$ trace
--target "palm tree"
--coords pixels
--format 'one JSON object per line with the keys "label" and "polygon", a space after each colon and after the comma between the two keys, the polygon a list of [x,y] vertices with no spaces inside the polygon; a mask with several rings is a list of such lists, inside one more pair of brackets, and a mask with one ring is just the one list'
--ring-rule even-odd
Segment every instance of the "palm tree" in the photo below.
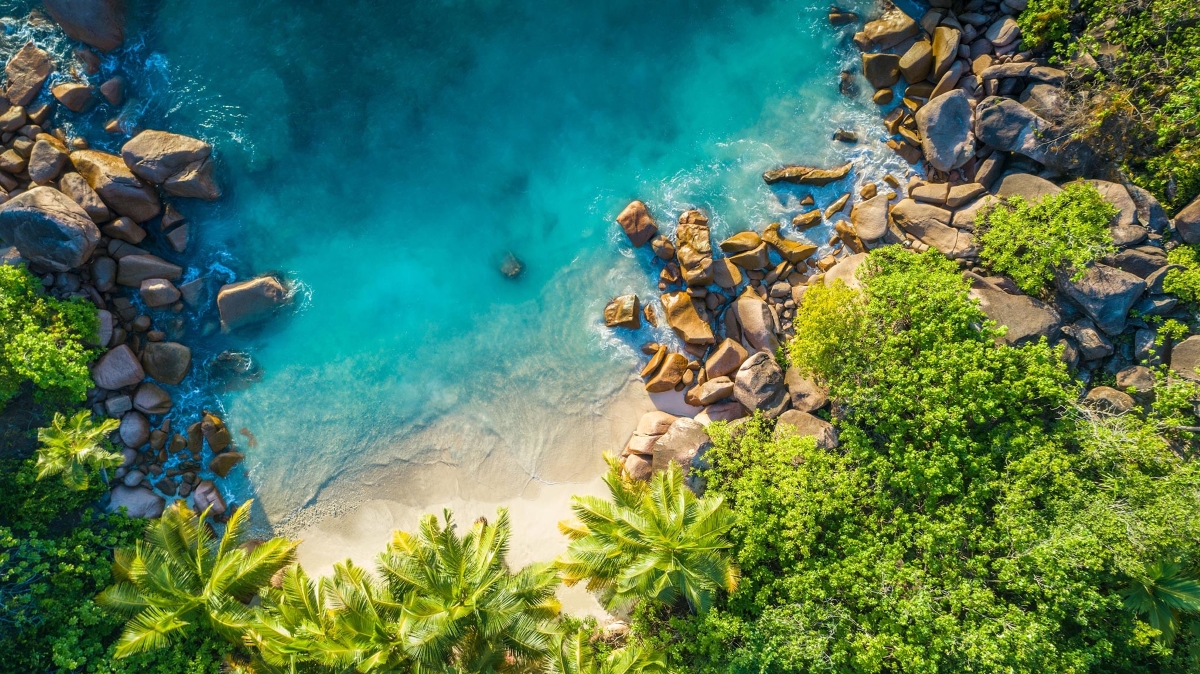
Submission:
{"label": "palm tree", "polygon": [[90,411],[77,412],[69,421],[61,414],[56,412],[50,427],[38,430],[38,439],[41,446],[37,451],[38,480],[54,475],[61,475],[65,485],[72,490],[82,490],[88,487],[91,475],[97,471],[120,465],[123,460],[122,455],[112,451],[107,436],[118,428],[119,422],[114,419],[106,419],[97,424],[92,421]]}
{"label": "palm tree", "polygon": [[1172,643],[1180,628],[1180,613],[1200,613],[1200,582],[1182,573],[1182,565],[1175,563],[1165,563],[1160,561],[1147,566],[1145,578],[1134,582],[1131,586],[1121,591],[1126,609],[1137,616],[1145,615],[1149,624],[1160,632],[1159,641],[1165,645]]}
{"label": "palm tree", "polygon": [[625,607],[642,597],[671,605],[684,599],[693,612],[706,612],[720,588],[732,593],[740,574],[730,557],[728,535],[735,519],[720,496],[698,497],[684,486],[682,471],[674,462],[664,471],[656,474],[649,485],[624,478],[614,457],[607,456],[610,468],[604,479],[610,490],[612,502],[589,496],[573,496],[572,509],[578,521],[559,523],[560,530],[572,541],[557,563],[567,586],[586,580],[589,591],[603,590],[610,610]]}
{"label": "palm tree", "polygon": [[413,659],[413,673],[459,670],[471,672],[538,672],[549,654],[552,623],[561,609],[553,593],[559,581],[551,564],[533,564],[513,574],[506,564],[510,526],[507,510],[501,508],[495,525],[481,517],[463,537],[457,536],[450,512],[444,511],[445,526],[430,514],[421,519],[417,536],[397,531],[387,550],[379,557],[379,571],[395,597],[405,596],[404,612],[410,621],[405,638],[405,650]]}
{"label": "palm tree", "polygon": [[173,503],[159,519],[148,523],[143,541],[139,541],[134,549],[117,550],[113,575],[119,580],[96,597],[100,604],[128,620],[116,650],[119,657],[166,647],[181,638],[184,632],[199,627],[207,628],[232,642],[241,642],[252,615],[246,604],[277,572],[294,560],[296,544],[279,537],[254,546],[246,545],[251,501],[247,501],[228,521],[224,534],[218,542],[207,520],[207,512],[197,515],[182,502]]}
{"label": "palm tree", "polygon": [[559,633],[556,638],[556,646],[546,670],[546,674],[664,674],[668,671],[664,654],[636,645],[629,645],[613,651],[602,661],[597,660],[592,650],[587,643],[588,631],[581,628],[575,631]]}

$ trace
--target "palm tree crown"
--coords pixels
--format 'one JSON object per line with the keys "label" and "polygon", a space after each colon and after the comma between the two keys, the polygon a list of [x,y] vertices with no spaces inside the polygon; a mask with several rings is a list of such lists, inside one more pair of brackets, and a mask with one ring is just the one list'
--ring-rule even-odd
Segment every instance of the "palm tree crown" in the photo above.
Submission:
{"label": "palm tree crown", "polygon": [[50,427],[38,430],[39,448],[37,452],[38,480],[54,475],[60,475],[65,485],[71,490],[82,490],[87,488],[92,474],[98,470],[120,465],[123,459],[121,455],[112,451],[106,436],[118,428],[119,422],[114,419],[106,419],[97,424],[92,421],[90,411],[79,412],[69,419],[57,412]]}
{"label": "palm tree crown", "polygon": [[560,529],[572,542],[557,564],[568,586],[586,580],[588,589],[605,591],[610,609],[624,607],[643,597],[673,605],[683,599],[693,611],[706,612],[720,588],[732,592],[736,587],[739,573],[728,552],[731,545],[727,537],[735,519],[720,496],[699,498],[685,487],[682,472],[673,462],[667,470],[656,474],[649,485],[622,477],[615,459],[609,456],[610,470],[604,478],[610,490],[612,502],[589,496],[573,496],[572,509],[578,521],[560,523]]}
{"label": "palm tree crown", "polygon": [[1149,624],[1160,632],[1159,640],[1165,645],[1172,643],[1179,629],[1181,613],[1200,613],[1200,582],[1182,573],[1182,564],[1157,562],[1146,567],[1146,576],[1121,592],[1125,608],[1136,615],[1145,615]]}
{"label": "palm tree crown", "polygon": [[96,599],[106,608],[129,619],[116,649],[118,657],[165,647],[182,637],[185,631],[202,625],[231,641],[240,642],[252,615],[246,603],[281,569],[294,560],[296,544],[279,537],[254,546],[246,545],[251,501],[247,501],[228,521],[224,534],[218,541],[206,519],[207,512],[197,515],[182,502],[172,504],[160,519],[151,521],[147,526],[144,538],[133,550],[118,550],[115,556],[114,575],[119,581],[102,592]]}
{"label": "palm tree crown", "polygon": [[582,628],[572,632],[561,632],[556,637],[555,649],[546,670],[546,674],[664,674],[668,671],[666,658],[663,653],[650,650],[638,645],[629,645],[611,652],[602,660],[597,658],[587,643],[588,631]]}

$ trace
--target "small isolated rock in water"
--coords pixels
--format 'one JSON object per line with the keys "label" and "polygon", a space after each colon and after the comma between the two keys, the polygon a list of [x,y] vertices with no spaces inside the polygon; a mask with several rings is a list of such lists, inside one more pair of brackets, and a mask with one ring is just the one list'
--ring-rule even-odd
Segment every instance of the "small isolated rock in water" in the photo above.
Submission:
{"label": "small isolated rock in water", "polygon": [[150,342],[143,347],[142,358],[141,362],[146,374],[157,381],[170,385],[178,385],[184,378],[190,369],[191,357],[191,352],[190,348],[182,344],[174,342]]}
{"label": "small isolated rock in water", "polygon": [[500,272],[507,278],[514,279],[520,276],[523,272],[525,268],[523,262],[512,253],[508,251],[500,267]]}
{"label": "small isolated rock in water", "polygon": [[858,135],[855,132],[839,128],[834,132],[833,139],[837,141],[852,144],[857,143],[859,139]]}
{"label": "small isolated rock in water", "polygon": [[639,200],[634,200],[627,205],[617,217],[616,221],[620,225],[634,247],[640,247],[653,238],[657,233],[657,227],[644,203]]}
{"label": "small isolated rock in water", "polygon": [[105,81],[100,87],[100,93],[110,105],[119,106],[124,102],[125,82],[122,77],[118,76]]}
{"label": "small isolated rock in water", "polygon": [[140,178],[153,184],[161,184],[166,192],[178,196],[214,200],[220,197],[221,192],[213,177],[213,165],[211,159],[212,146],[204,141],[183,135],[154,130],[146,130],[129,140],[122,148],[122,158],[131,171]]}
{"label": "small isolated rock in water", "polygon": [[100,240],[100,232],[82,207],[60,192],[50,187],[36,187],[9,200],[0,207],[0,239],[13,244],[24,258],[54,271],[64,272],[80,266],[90,258]]}
{"label": "small isolated rock in water", "polygon": [[222,453],[215,457],[209,462],[208,467],[212,472],[223,478],[227,476],[232,469],[244,459],[245,455],[239,452],[233,451]]}
{"label": "small isolated rock in water", "polygon": [[211,381],[225,390],[244,390],[263,378],[263,368],[250,354],[236,351],[224,351],[211,360],[206,367]]}
{"label": "small isolated rock in water", "polygon": [[217,301],[222,327],[225,331],[262,321],[270,317],[278,310],[289,303],[291,299],[287,290],[278,278],[271,276],[264,276],[247,281],[225,285],[218,292]]}
{"label": "small isolated rock in water", "polygon": [[54,19],[63,29],[67,36],[106,52],[118,48],[124,41],[124,0],[44,0],[44,5]]}
{"label": "small isolated rock in water", "polygon": [[70,154],[70,160],[77,170],[108,207],[120,214],[130,217],[136,222],[145,222],[157,216],[162,211],[159,199],[153,187],[144,183],[132,173],[120,157],[92,150],[76,150]]}
{"label": "small isolated rock in water", "polygon": [[88,108],[94,100],[95,89],[91,86],[84,83],[74,82],[69,82],[54,86],[51,91],[52,95],[65,107],[74,112],[81,112]]}
{"label": "small isolated rock in water", "polygon": [[604,309],[604,316],[606,327],[612,328],[621,327],[635,329],[641,328],[641,317],[638,298],[634,293],[613,298]]}
{"label": "small isolated rock in water", "polygon": [[802,166],[787,166],[780,169],[765,172],[762,177],[767,184],[774,184],[780,182],[786,182],[805,185],[823,186],[842,179],[848,175],[853,165],[852,162],[833,169],[824,169]]}
{"label": "small isolated rock in water", "polygon": [[9,61],[5,68],[8,79],[6,97],[14,106],[26,106],[36,97],[53,68],[53,64],[48,54],[30,41],[25,44]]}
{"label": "small isolated rock in water", "polygon": [[112,489],[108,506],[105,510],[110,513],[117,513],[121,508],[125,508],[129,517],[151,519],[157,518],[162,515],[165,505],[164,498],[147,489],[118,485]]}

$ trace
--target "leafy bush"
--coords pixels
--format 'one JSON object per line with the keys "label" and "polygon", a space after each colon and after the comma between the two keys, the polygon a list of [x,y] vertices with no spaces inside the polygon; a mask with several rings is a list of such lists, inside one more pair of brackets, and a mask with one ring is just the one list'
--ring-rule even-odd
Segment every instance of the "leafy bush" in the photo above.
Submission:
{"label": "leafy bush", "polygon": [[[890,246],[872,253],[860,270],[865,289],[811,287],[798,315],[792,351],[796,366],[829,384],[842,445],[833,451],[818,449],[811,439],[775,436],[770,423],[759,418],[734,429],[713,426],[708,492],[726,497],[737,519],[733,534],[743,577],[737,592],[703,616],[683,616],[645,607],[634,616],[637,634],[651,635],[683,672],[996,672],[1185,671],[1196,667],[1188,658],[1196,617],[1180,611],[1179,637],[1172,642],[1148,622],[1148,614],[1127,607],[1122,591],[1155,583],[1155,564],[1177,564],[1191,575],[1200,563],[1199,471],[1172,451],[1152,424],[1133,416],[1113,417],[1073,407],[1076,394],[1057,353],[1043,342],[1016,348],[996,344],[996,331],[970,299],[956,265],[934,252],[916,254]],[[845,322],[835,314],[851,301],[857,318]]]}
{"label": "leafy bush", "polygon": [[1059,194],[1046,196],[1032,204],[1020,197],[1013,197],[992,210],[979,212],[976,221],[981,247],[980,258],[996,271],[1010,276],[1023,291],[1032,295],[1040,294],[1060,267],[1072,268],[1080,275],[1087,264],[1115,251],[1108,225],[1117,212],[1090,184],[1078,182],[1067,185]]}
{"label": "leafy bush", "polygon": [[1030,0],[1026,9],[1018,17],[1023,44],[1028,47],[1047,45],[1064,45],[1069,36],[1069,20],[1070,16],[1068,0]]}
{"label": "leafy bush", "polygon": [[1195,247],[1188,245],[1179,245],[1167,253],[1167,261],[1171,264],[1181,265],[1185,269],[1170,269],[1163,280],[1163,291],[1175,295],[1185,302],[1194,303],[1200,302],[1200,257]]}
{"label": "leafy bush", "polygon": [[73,490],[87,489],[92,475],[105,469],[120,466],[123,456],[113,451],[107,436],[118,429],[119,423],[117,419],[105,419],[97,423],[92,421],[91,412],[84,410],[77,413],[69,420],[61,414],[55,414],[50,426],[38,431],[39,448],[37,454],[38,476],[40,480],[52,476],[60,476],[65,486]]}
{"label": "leafy bush", "polygon": [[86,345],[95,341],[99,329],[96,307],[84,300],[60,301],[42,294],[41,282],[22,266],[0,266],[0,405],[14,396],[25,381],[32,381],[40,401],[56,404],[78,403],[85,399],[87,390],[93,385],[87,365],[97,351]]}

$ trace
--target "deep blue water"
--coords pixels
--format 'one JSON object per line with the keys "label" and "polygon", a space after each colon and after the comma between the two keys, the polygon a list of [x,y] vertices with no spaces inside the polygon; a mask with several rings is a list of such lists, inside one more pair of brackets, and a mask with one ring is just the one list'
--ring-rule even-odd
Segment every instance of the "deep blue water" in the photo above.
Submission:
{"label": "deep blue water", "polygon": [[[166,0],[137,3],[128,47],[105,60],[105,72],[124,71],[134,97],[122,113],[127,122],[202,136],[216,145],[226,197],[216,204],[179,203],[198,238],[188,270],[213,282],[278,269],[299,286],[297,314],[249,335],[200,337],[211,314],[189,324],[199,361],[223,348],[249,349],[265,367],[265,379],[248,390],[186,401],[223,407],[233,428],[247,427],[258,439],[242,475],[228,485],[241,497],[255,492],[272,520],[348,486],[404,491],[405,481],[378,479],[424,465],[458,467],[462,487],[501,497],[515,494],[529,478],[553,481],[590,478],[599,462],[571,450],[596,444],[594,422],[637,365],[636,346],[663,331],[615,337],[603,329],[600,314],[607,298],[630,290],[653,298],[656,273],[644,251],[634,254],[612,219],[631,197],[645,200],[668,230],[679,210],[700,206],[710,212],[718,236],[792,217],[804,192],[766,188],[761,171],[784,162],[830,164],[878,150],[881,128],[869,100],[850,101],[838,94],[838,70],[858,59],[845,31],[828,26],[825,0],[554,3],[543,0],[427,0],[423,2]],[[121,143],[97,130],[115,112],[102,105],[73,127],[111,150]],[[509,250],[527,263],[526,274],[514,283],[496,271]],[[838,126],[857,129],[865,142],[854,148],[829,140]],[[841,191],[831,186],[818,196],[826,202]],[[820,244],[830,235],[826,227],[811,237]]]}

